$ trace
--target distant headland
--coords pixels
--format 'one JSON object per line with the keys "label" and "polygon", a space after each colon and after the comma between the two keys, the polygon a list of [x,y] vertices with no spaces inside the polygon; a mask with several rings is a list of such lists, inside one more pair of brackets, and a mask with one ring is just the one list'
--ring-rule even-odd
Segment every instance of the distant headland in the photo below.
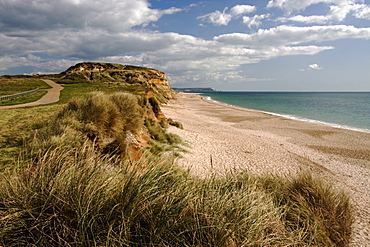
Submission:
{"label": "distant headland", "polygon": [[212,88],[173,88],[176,92],[180,92],[197,93],[207,93],[218,92],[218,91]]}

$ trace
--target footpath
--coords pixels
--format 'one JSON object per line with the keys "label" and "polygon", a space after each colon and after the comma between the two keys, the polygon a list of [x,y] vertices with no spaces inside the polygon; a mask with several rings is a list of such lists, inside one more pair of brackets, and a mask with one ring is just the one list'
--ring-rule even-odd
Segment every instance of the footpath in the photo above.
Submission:
{"label": "footpath", "polygon": [[42,80],[53,88],[49,89],[46,89],[47,93],[43,97],[38,100],[37,101],[28,103],[15,105],[5,106],[0,106],[0,109],[8,109],[26,107],[42,105],[54,103],[59,101],[60,93],[60,92],[63,88],[62,86],[58,84],[51,80],[44,79]]}

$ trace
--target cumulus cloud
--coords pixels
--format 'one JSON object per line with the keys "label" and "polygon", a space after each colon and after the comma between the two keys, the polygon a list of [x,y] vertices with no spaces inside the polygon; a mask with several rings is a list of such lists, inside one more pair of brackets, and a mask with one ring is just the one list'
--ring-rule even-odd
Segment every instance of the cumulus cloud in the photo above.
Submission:
{"label": "cumulus cloud", "polygon": [[[248,79],[231,72],[235,71],[240,65],[256,63],[276,57],[298,55],[312,55],[335,48],[331,46],[299,45],[311,41],[318,42],[346,38],[370,38],[370,28],[357,28],[349,26],[333,26],[299,27],[282,26],[270,29],[261,29],[253,34],[239,33],[220,35],[211,40],[207,40],[189,35],[183,35],[176,33],[164,33],[149,31],[132,31],[113,33],[102,30],[88,31],[90,30],[72,31],[61,33],[54,31],[45,31],[30,37],[6,37],[8,44],[12,43],[12,38],[20,51],[26,51],[30,53],[35,50],[56,56],[71,57],[57,64],[57,60],[41,61],[35,57],[19,58],[9,57],[9,54],[3,56],[8,59],[0,60],[0,70],[4,70],[9,66],[28,66],[32,65],[38,68],[38,71],[60,71],[80,60],[90,60],[122,63],[153,67],[166,72],[178,81],[195,79],[214,80],[215,77],[209,76],[214,73],[222,73],[224,77],[218,76],[218,80],[235,80]],[[209,74],[206,78],[197,76],[197,74]]]}
{"label": "cumulus cloud", "polygon": [[365,19],[370,20],[370,6],[368,5],[361,4],[360,6],[360,4],[358,5],[354,8],[354,16],[360,19]]}
{"label": "cumulus cloud", "polygon": [[315,63],[316,64],[312,64],[308,65],[308,67],[304,69],[300,69],[298,70],[303,72],[307,70],[322,70],[322,67]]}
{"label": "cumulus cloud", "polygon": [[310,68],[308,69],[315,70],[320,70],[323,68],[317,64],[312,64],[308,66]]}
{"label": "cumulus cloud", "polygon": [[293,45],[312,41],[319,42],[348,38],[361,38],[370,39],[370,28],[357,28],[353,26],[340,25],[332,26],[319,26],[297,27],[284,25],[269,29],[261,29],[257,32],[252,34],[240,33],[224,34],[216,37],[213,39],[219,42],[237,45],[242,45],[250,47],[278,46]]}
{"label": "cumulus cloud", "polygon": [[286,11],[286,12],[290,13],[294,11],[299,11],[304,9],[311,5],[317,4],[320,3],[334,4],[339,5],[345,4],[349,2],[353,2],[356,0],[270,0],[267,5],[268,8],[274,8],[272,7],[280,8]]}
{"label": "cumulus cloud", "polygon": [[262,24],[262,20],[267,18],[271,15],[269,14],[264,14],[262,15],[256,15],[252,17],[247,16],[243,16],[243,24],[247,25],[250,28],[254,27],[258,27]]}
{"label": "cumulus cloud", "polygon": [[240,17],[245,14],[251,13],[257,10],[255,6],[247,5],[236,5],[228,11],[227,7],[221,12],[217,10],[214,12],[204,15],[198,17],[198,19],[200,19],[204,22],[212,23],[213,25],[218,26],[225,25],[225,26],[229,24],[229,23],[232,19],[236,19]]}
{"label": "cumulus cloud", "polygon": [[58,59],[44,59],[38,56],[31,54],[26,55],[28,56],[4,56],[0,57],[0,72],[14,67],[18,67],[31,66],[36,68],[34,74],[46,74],[59,73],[63,71],[67,68],[79,62],[83,62],[80,60]]}
{"label": "cumulus cloud", "polygon": [[364,19],[370,19],[370,5],[360,4],[361,1],[351,0],[270,0],[267,6],[269,8],[275,7],[283,9],[289,15],[293,12],[302,10],[306,8],[311,5],[322,3],[329,5],[329,12],[325,15],[315,15],[307,16],[297,15],[289,17],[282,17],[278,18],[279,21],[286,22],[291,21],[296,22],[300,22],[309,24],[314,23],[321,24],[332,23],[336,23],[343,22],[348,15],[351,14],[357,18]]}
{"label": "cumulus cloud", "polygon": [[44,0],[33,1],[27,0],[3,0],[0,4],[0,31],[27,30],[46,30],[67,28],[70,29],[82,29],[87,27],[102,28],[112,31],[124,31],[136,26],[145,25],[151,22],[155,22],[162,16],[166,14],[172,14],[182,10],[176,8],[172,8],[164,10],[151,9],[148,0],[121,0],[123,1],[109,0],[102,1],[96,0],[60,0],[56,1]]}

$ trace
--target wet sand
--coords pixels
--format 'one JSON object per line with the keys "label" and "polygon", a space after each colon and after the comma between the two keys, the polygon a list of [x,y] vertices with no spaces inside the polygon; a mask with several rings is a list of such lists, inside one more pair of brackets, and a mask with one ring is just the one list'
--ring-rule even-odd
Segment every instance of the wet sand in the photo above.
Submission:
{"label": "wet sand", "polygon": [[204,176],[210,173],[216,173],[221,174],[227,170],[247,170],[253,173],[293,174],[301,170],[310,170],[317,175],[348,192],[356,208],[356,220],[353,226],[354,230],[353,239],[351,246],[370,246],[370,133],[365,133],[287,119],[255,111],[218,104],[208,101],[197,95],[179,93],[176,100],[170,101],[168,105],[161,108],[167,117],[184,124],[183,130],[171,126],[170,131],[182,137],[189,145],[188,151],[178,163],[195,175]]}

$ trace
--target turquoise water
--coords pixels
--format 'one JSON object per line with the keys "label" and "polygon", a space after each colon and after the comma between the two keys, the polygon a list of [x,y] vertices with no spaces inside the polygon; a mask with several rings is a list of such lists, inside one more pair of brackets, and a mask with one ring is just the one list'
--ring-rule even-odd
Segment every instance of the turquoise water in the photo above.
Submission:
{"label": "turquoise water", "polygon": [[265,112],[289,118],[303,121],[321,123],[343,128],[352,129],[360,131],[370,132],[370,92],[352,92],[348,93],[338,92],[329,93],[319,92],[219,92],[215,93],[206,93],[201,95],[209,97],[209,99],[223,103],[236,106]]}

